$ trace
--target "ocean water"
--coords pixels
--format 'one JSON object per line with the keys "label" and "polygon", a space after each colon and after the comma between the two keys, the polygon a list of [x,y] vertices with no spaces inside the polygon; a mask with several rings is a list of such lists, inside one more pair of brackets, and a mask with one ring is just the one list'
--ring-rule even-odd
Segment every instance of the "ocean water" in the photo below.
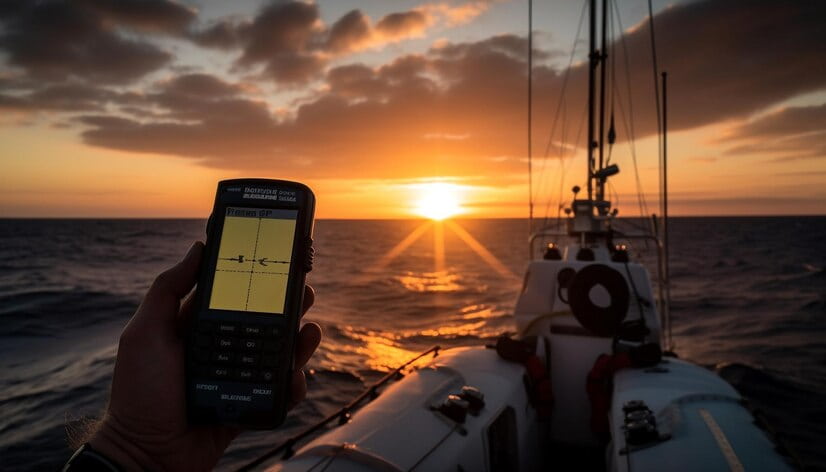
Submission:
{"label": "ocean water", "polygon": [[[0,470],[54,470],[70,455],[65,430],[100,415],[104,407],[119,334],[155,275],[179,259],[194,239],[202,239],[204,220],[0,220]],[[326,337],[309,365],[309,399],[296,408],[278,431],[244,433],[235,441],[219,464],[220,470],[237,467],[344,404],[384,372],[432,345],[453,346],[487,342],[512,328],[510,316],[526,261],[526,220],[456,220],[467,236],[450,228],[418,230],[421,237],[400,253],[392,249],[424,223],[420,221],[358,221],[324,220],[316,223],[316,266],[309,278],[317,293],[316,304],[306,317],[321,324]],[[780,438],[809,469],[826,469],[826,320],[826,217],[783,218],[675,218],[671,224],[673,334],[678,355],[717,370],[759,409]],[[643,246],[632,248],[632,254],[651,262],[652,253]],[[480,246],[490,253],[480,257]]]}

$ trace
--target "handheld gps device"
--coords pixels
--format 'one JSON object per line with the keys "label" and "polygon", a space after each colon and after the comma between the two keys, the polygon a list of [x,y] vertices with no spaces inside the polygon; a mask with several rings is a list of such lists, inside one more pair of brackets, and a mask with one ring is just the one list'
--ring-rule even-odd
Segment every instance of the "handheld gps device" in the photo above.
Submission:
{"label": "handheld gps device", "polygon": [[257,179],[238,179],[219,182],[213,210],[207,224],[206,244],[194,300],[194,311],[187,338],[186,361],[186,387],[188,416],[191,423],[225,423],[252,429],[274,428],[283,422],[289,400],[289,389],[293,367],[293,355],[302,308],[306,274],[312,267],[312,234],[315,200],[312,190],[302,184],[288,181]]}

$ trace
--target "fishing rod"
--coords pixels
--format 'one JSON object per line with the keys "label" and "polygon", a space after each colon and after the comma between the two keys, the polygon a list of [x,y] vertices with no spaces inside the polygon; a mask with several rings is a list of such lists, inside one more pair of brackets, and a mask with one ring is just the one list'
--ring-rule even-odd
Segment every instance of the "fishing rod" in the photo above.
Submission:
{"label": "fishing rod", "polygon": [[435,345],[391,371],[374,383],[349,403],[327,417],[290,438],[283,443],[236,470],[238,472],[249,471],[283,451],[282,459],[286,460],[293,456],[295,452],[294,448],[298,442],[316,432],[337,418],[340,426],[350,421],[352,411],[358,407],[366,399],[372,400],[378,397],[378,389],[387,383],[402,376],[401,371],[422,358],[432,353],[434,358],[438,356],[441,346]]}

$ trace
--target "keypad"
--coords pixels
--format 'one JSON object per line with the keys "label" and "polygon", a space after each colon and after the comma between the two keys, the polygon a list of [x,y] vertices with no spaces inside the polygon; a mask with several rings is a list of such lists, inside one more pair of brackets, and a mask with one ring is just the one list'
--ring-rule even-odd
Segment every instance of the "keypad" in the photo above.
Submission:
{"label": "keypad", "polygon": [[196,362],[195,371],[210,378],[250,382],[268,383],[273,381],[284,344],[281,338],[284,332],[280,326],[242,324],[230,322],[210,320],[200,320],[194,338],[194,347],[191,358]]}

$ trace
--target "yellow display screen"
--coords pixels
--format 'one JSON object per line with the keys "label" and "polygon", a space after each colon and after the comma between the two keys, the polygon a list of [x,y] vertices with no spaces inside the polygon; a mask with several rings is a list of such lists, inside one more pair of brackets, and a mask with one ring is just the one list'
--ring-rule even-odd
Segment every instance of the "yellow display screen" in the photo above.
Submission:
{"label": "yellow display screen", "polygon": [[224,219],[209,305],[211,309],[280,314],[284,313],[287,288],[298,210],[227,207]]}

